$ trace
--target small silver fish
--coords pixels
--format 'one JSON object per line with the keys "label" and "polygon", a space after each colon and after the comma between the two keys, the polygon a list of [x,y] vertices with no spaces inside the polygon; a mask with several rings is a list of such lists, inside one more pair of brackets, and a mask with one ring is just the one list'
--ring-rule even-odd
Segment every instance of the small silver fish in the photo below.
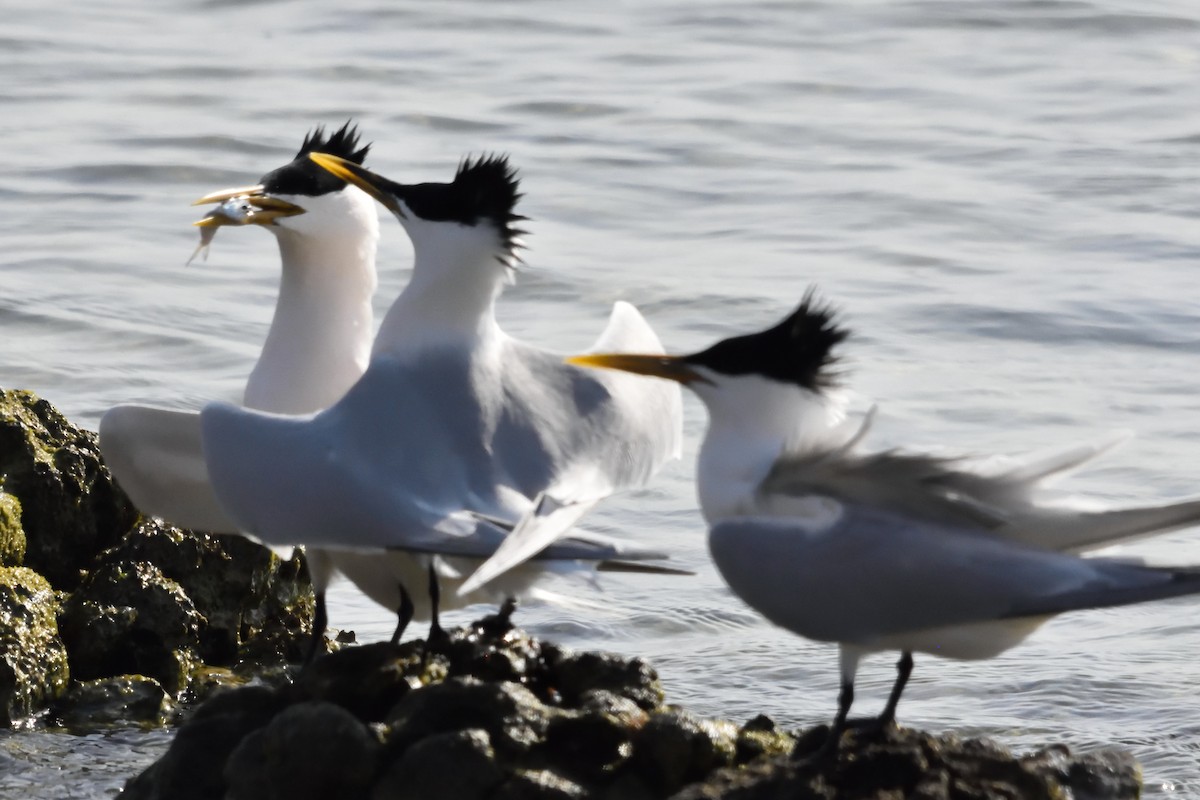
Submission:
{"label": "small silver fish", "polygon": [[200,227],[200,242],[185,264],[189,266],[197,256],[203,253],[203,260],[207,260],[210,245],[220,226],[227,225],[245,225],[257,210],[245,194],[228,198],[204,217],[192,224]]}

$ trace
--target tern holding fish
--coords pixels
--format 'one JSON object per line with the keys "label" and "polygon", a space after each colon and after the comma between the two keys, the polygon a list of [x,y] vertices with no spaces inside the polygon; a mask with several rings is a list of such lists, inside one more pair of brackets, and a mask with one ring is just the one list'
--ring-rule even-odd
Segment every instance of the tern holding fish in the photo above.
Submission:
{"label": "tern holding fish", "polygon": [[[678,456],[681,439],[681,404],[678,386],[645,384],[630,376],[598,375],[563,365],[559,356],[511,338],[495,322],[495,302],[517,263],[518,180],[504,157],[466,159],[450,183],[398,184],[339,156],[314,152],[312,160],[380,200],[397,217],[412,241],[415,259],[411,280],[382,321],[366,374],[340,401],[312,417],[281,417],[215,402],[202,411],[204,450],[216,495],[243,532],[271,544],[301,544],[351,552],[373,573],[376,600],[399,611],[401,630],[426,593],[435,636],[439,602],[461,606],[475,598],[500,600],[523,593],[547,569],[577,569],[573,562],[603,562],[620,569],[624,559],[659,557],[656,553],[569,529],[578,518],[614,490],[642,485],[666,462]],[[633,306],[618,302],[597,346],[606,349],[661,348],[653,331]],[[467,572],[496,555],[503,567],[486,581],[463,581]],[[411,571],[413,557],[423,560],[427,580],[416,581]],[[448,580],[455,591],[439,598],[439,584]]]}
{"label": "tern holding fish", "polygon": [[[307,157],[314,149],[337,153],[348,160],[363,161],[370,145],[360,146],[358,131],[348,122],[328,136],[321,127],[307,135],[293,161],[264,175],[257,185],[223,190],[202,197],[196,204],[219,203],[215,210],[199,221],[203,249],[221,227],[254,225],[272,232],[279,246],[281,259],[280,289],[274,314],[262,351],[247,380],[243,399],[246,406],[279,413],[308,413],[324,408],[342,396],[365,370],[374,332],[372,297],[376,287],[375,256],[379,233],[375,202],[360,190],[317,168]],[[100,448],[114,475],[142,512],[186,528],[224,533],[238,531],[213,494],[202,449],[199,412],[121,404],[109,410],[100,421]],[[308,552],[320,619],[324,619],[324,594],[334,566],[319,549]]]}

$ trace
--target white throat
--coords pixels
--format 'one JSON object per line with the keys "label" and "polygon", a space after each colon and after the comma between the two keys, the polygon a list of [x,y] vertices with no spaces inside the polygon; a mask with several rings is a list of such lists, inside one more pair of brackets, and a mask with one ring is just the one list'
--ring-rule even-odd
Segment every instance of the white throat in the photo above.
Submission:
{"label": "white throat", "polygon": [[371,356],[396,355],[430,346],[477,344],[489,341],[500,333],[494,314],[495,302],[508,279],[508,269],[500,259],[505,255],[499,236],[493,227],[485,223],[469,226],[452,222],[431,222],[411,215],[401,221],[412,240],[414,251],[414,265],[411,280],[384,316]]}
{"label": "white throat", "polygon": [[325,408],[337,401],[359,379],[368,362],[373,332],[372,296],[377,282],[375,260],[378,237],[378,218],[370,198],[355,188],[320,198],[297,198],[310,212],[293,218],[295,223],[275,230],[280,250],[282,273],[275,312],[262,352],[247,382],[244,399],[245,406],[280,413],[304,414]]}
{"label": "white throat", "polygon": [[839,397],[822,395],[794,385],[784,384],[757,376],[715,376],[716,385],[697,383],[692,386],[708,408],[710,423],[698,455],[697,482],[701,511],[709,524],[725,518],[759,513],[758,489],[781,454],[820,446],[844,418],[843,405]]}

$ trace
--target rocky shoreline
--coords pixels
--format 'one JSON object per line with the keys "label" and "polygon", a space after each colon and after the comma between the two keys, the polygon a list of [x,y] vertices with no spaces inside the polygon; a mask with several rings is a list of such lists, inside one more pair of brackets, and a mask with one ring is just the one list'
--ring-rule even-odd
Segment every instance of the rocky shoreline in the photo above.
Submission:
{"label": "rocky shoreline", "polygon": [[102,463],[94,433],[75,428],[47,402],[28,392],[0,391],[0,626],[0,726],[19,727],[32,721],[78,725],[90,720],[161,724],[169,719],[179,703],[195,702],[216,686],[242,681],[261,668],[297,660],[312,628],[313,596],[302,557],[283,562],[266,549],[244,539],[193,533],[142,519]]}
{"label": "rocky shoreline", "polygon": [[25,391],[0,391],[0,722],[10,728],[49,726],[84,731],[113,726],[180,725],[167,754],[129,782],[123,796],[137,800],[189,798],[436,798],[478,800],[577,798],[739,798],[920,798],[924,800],[1010,798],[1136,798],[1141,776],[1132,756],[1112,750],[1076,757],[1060,746],[1020,757],[987,740],[964,740],[893,727],[875,735],[847,733],[837,758],[814,767],[797,758],[820,747],[826,728],[786,732],[762,715],[743,724],[702,718],[667,702],[654,669],[642,661],[602,653],[574,652],[531,637],[494,616],[452,632],[447,642],[426,655],[423,642],[345,647],[302,669],[297,665],[312,630],[313,598],[302,557],[286,561],[245,540],[189,532],[141,519],[100,460],[94,434],[74,428],[50,404]]}

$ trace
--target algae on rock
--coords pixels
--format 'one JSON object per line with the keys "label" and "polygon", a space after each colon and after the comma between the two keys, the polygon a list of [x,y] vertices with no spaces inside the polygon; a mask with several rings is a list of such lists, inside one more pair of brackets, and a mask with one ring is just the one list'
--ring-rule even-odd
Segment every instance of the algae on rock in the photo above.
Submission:
{"label": "algae on rock", "polygon": [[21,522],[21,505],[16,496],[6,492],[0,491],[0,567],[14,567],[23,565],[26,548],[26,538]]}
{"label": "algae on rock", "polygon": [[26,543],[24,564],[45,577],[58,590],[71,590],[80,582],[80,573],[98,552],[116,543],[135,521],[138,513],[123,492],[117,488],[101,458],[95,434],[72,426],[50,403],[27,391],[0,390],[0,475],[4,492],[19,498]]}
{"label": "algae on rock", "polygon": [[67,653],[58,634],[56,617],[58,604],[53,590],[48,582],[32,570],[21,567],[0,567],[0,725],[10,725],[39,711],[44,705],[61,695],[67,686],[69,677]]}

